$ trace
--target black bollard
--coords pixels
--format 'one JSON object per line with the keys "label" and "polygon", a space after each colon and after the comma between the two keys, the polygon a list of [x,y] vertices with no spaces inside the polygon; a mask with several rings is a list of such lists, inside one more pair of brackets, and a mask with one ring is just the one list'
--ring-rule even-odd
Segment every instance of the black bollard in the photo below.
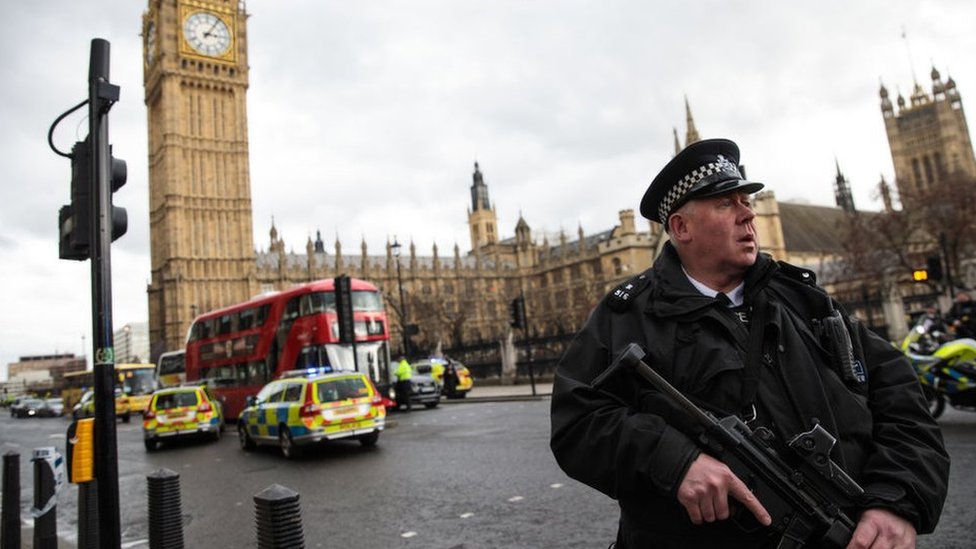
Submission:
{"label": "black bollard", "polygon": [[179,473],[163,468],[147,476],[149,505],[149,539],[150,549],[180,549],[184,548],[182,525],[181,496],[179,478]]}
{"label": "black bollard", "polygon": [[19,500],[21,491],[20,484],[19,452],[9,451],[3,456],[2,487],[2,504],[0,524],[0,549],[21,549],[21,530]]}
{"label": "black bollard", "polygon": [[273,484],[255,496],[254,500],[256,508],[257,540],[259,549],[305,549],[301,517],[301,512],[298,493],[278,484]]}
{"label": "black bollard", "polygon": [[34,506],[32,512],[34,518],[33,545],[34,549],[57,549],[58,544],[57,535],[57,524],[55,480],[53,466],[48,460],[49,456],[53,459],[55,452],[55,448],[39,448],[34,450],[34,454],[32,459],[34,478]]}
{"label": "black bollard", "polygon": [[97,481],[93,480],[86,482],[78,483],[78,549],[99,549],[99,541],[97,493]]}

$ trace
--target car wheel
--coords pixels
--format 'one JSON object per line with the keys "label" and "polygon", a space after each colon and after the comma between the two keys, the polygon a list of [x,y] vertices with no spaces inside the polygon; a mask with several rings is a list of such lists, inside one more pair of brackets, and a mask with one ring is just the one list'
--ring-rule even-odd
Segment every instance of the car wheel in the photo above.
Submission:
{"label": "car wheel", "polygon": [[255,445],[254,441],[250,437],[244,424],[238,424],[238,433],[239,443],[242,450],[248,451],[254,449]]}
{"label": "car wheel", "polygon": [[379,437],[379,431],[374,431],[368,434],[360,436],[359,439],[360,444],[364,447],[372,447],[376,445]]}
{"label": "car wheel", "polygon": [[279,442],[282,454],[285,458],[290,459],[297,457],[299,452],[298,448],[295,445],[291,433],[287,426],[283,425],[280,427]]}
{"label": "car wheel", "polygon": [[144,442],[146,451],[151,452],[155,451],[158,447],[158,442],[154,439],[145,439]]}

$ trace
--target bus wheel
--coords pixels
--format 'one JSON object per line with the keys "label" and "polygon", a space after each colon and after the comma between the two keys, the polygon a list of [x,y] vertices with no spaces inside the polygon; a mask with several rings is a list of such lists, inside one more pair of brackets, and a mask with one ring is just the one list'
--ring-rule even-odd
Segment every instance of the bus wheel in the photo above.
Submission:
{"label": "bus wheel", "polygon": [[246,427],[242,422],[238,426],[238,432],[239,442],[241,449],[247,451],[252,450],[255,446],[254,440],[252,440],[247,432]]}
{"label": "bus wheel", "polygon": [[285,458],[290,459],[297,457],[299,452],[297,447],[295,445],[291,433],[287,426],[281,425],[279,429],[280,434],[279,437],[279,442],[282,454]]}

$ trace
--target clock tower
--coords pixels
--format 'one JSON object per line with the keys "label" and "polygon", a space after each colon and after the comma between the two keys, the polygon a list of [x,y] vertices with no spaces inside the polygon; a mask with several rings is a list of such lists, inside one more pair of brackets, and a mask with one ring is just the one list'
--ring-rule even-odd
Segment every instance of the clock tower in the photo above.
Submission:
{"label": "clock tower", "polygon": [[183,348],[188,327],[195,315],[245,300],[256,294],[255,259],[252,231],[246,104],[248,81],[246,12],[240,0],[151,0],[143,18],[145,103],[147,107],[150,211],[151,279],[148,289],[150,352],[154,360],[163,351]]}

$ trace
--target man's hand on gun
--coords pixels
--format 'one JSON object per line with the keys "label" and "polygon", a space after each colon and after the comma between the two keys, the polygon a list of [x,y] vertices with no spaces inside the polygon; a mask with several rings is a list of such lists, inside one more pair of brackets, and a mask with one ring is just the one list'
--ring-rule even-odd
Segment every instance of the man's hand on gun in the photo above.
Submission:
{"label": "man's hand on gun", "polygon": [[678,488],[677,497],[688,513],[691,520],[694,524],[728,519],[731,515],[729,501],[730,496],[742,503],[755,517],[763,525],[767,526],[771,525],[771,516],[752,492],[748,488],[724,463],[702,452],[692,463]]}

